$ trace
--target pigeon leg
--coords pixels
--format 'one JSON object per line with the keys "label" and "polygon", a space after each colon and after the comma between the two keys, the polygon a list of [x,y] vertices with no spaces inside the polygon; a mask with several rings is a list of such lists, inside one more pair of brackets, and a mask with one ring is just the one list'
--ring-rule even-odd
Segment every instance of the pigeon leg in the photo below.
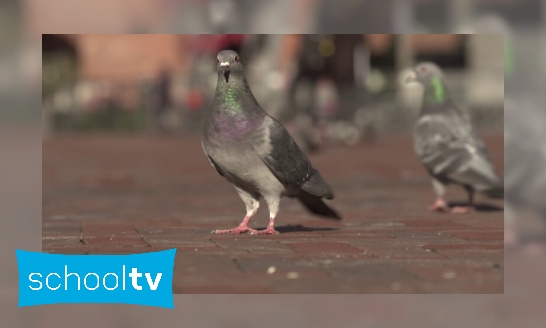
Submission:
{"label": "pigeon leg", "polygon": [[272,234],[279,234],[279,232],[274,229],[274,221],[276,216],[278,212],[280,199],[277,195],[273,197],[264,197],[270,211],[270,220],[267,228],[264,230],[257,231],[257,234],[263,235]]}
{"label": "pigeon leg", "polygon": [[274,217],[271,217],[267,228],[265,230],[261,230],[257,231],[257,234],[263,235],[272,234],[279,234],[279,232],[274,229]]}
{"label": "pigeon leg", "polygon": [[255,197],[248,193],[236,187],[236,189],[246,206],[247,213],[245,217],[238,227],[232,229],[220,230],[214,230],[210,233],[217,234],[239,234],[248,232],[251,234],[256,234],[257,230],[248,227],[248,223],[252,217],[257,211],[259,206],[259,200]]}
{"label": "pigeon leg", "polygon": [[427,210],[434,212],[449,212],[450,210],[447,204],[444,199],[445,191],[445,185],[443,184],[439,181],[435,179],[432,179],[433,188],[437,196],[436,200],[433,205],[429,206]]}
{"label": "pigeon leg", "polygon": [[449,212],[450,210],[447,204],[443,198],[444,197],[437,197],[436,201],[432,205],[428,207],[428,210],[432,212]]}
{"label": "pigeon leg", "polygon": [[469,197],[469,201],[467,206],[458,206],[454,207],[451,209],[451,213],[459,214],[463,214],[472,213],[475,211],[474,202],[474,191],[472,188],[465,186],[466,191],[467,190]]}

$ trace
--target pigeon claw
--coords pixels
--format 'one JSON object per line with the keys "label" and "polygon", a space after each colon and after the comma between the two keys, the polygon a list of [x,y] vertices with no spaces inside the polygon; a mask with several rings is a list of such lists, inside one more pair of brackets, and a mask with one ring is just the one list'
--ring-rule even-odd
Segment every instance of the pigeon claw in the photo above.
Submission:
{"label": "pigeon claw", "polygon": [[281,233],[275,230],[271,226],[271,228],[268,227],[267,229],[263,230],[261,230],[257,231],[257,234],[260,235],[276,235]]}

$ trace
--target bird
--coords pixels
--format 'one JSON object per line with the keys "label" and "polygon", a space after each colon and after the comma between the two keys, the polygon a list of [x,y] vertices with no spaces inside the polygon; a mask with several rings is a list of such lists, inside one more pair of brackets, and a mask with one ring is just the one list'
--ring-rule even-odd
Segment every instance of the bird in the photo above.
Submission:
{"label": "bird", "polygon": [[[342,220],[338,212],[327,204],[325,199],[334,199],[334,193],[284,127],[264,111],[253,95],[245,77],[239,56],[234,50],[223,50],[217,54],[217,84],[212,107],[208,110],[202,132],[202,147],[210,165],[233,186],[246,206],[246,214],[240,225],[232,229],[220,230],[212,230],[216,234],[237,234],[246,233],[264,235],[278,234],[274,227],[274,222],[279,210],[280,201],[282,197],[296,198],[312,213],[327,219]],[[269,224],[265,230],[256,230],[249,227],[248,223],[257,211],[261,200],[265,200],[270,212]]]}
{"label": "bird", "polygon": [[[481,192],[492,198],[504,198],[504,184],[495,170],[489,153],[483,141],[466,113],[456,106],[450,94],[439,66],[431,62],[422,62],[414,67],[406,79],[406,83],[420,83],[423,87],[422,106],[417,120],[413,127],[413,145],[417,156],[431,177],[433,188],[436,194],[436,201],[429,207],[430,211],[458,213],[470,213],[474,211],[474,195],[476,191]],[[450,183],[462,186],[468,192],[468,205],[449,207],[444,199],[446,188]]]}

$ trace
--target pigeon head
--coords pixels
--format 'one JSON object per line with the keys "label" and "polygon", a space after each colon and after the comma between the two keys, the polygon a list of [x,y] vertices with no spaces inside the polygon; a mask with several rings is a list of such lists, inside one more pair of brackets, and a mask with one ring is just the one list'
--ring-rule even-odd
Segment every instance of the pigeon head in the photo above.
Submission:
{"label": "pigeon head", "polygon": [[418,82],[424,85],[428,84],[433,83],[433,80],[438,79],[442,80],[443,76],[442,72],[438,65],[431,62],[424,62],[417,65],[406,79],[406,83]]}
{"label": "pigeon head", "polygon": [[425,90],[424,95],[426,103],[444,103],[450,100],[449,94],[443,79],[443,74],[439,66],[431,62],[424,62],[417,65],[411,72],[406,79],[406,83],[410,83],[414,82],[422,84]]}
{"label": "pigeon head", "polygon": [[217,61],[217,69],[219,77],[223,77],[226,83],[229,83],[231,77],[232,78],[243,77],[242,65],[240,62],[239,56],[236,51],[228,50],[224,50],[219,52],[216,59]]}

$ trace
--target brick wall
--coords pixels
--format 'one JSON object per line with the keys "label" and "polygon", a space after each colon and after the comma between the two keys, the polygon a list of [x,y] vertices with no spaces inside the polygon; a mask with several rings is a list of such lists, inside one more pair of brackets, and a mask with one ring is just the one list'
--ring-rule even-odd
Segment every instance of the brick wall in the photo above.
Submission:
{"label": "brick wall", "polygon": [[181,35],[77,35],[72,37],[77,46],[80,59],[79,73],[83,79],[100,80],[107,80],[119,83],[130,84],[146,79],[154,78],[162,67],[166,67],[172,70],[179,71],[183,68],[186,57],[184,53],[184,43],[185,37]]}

